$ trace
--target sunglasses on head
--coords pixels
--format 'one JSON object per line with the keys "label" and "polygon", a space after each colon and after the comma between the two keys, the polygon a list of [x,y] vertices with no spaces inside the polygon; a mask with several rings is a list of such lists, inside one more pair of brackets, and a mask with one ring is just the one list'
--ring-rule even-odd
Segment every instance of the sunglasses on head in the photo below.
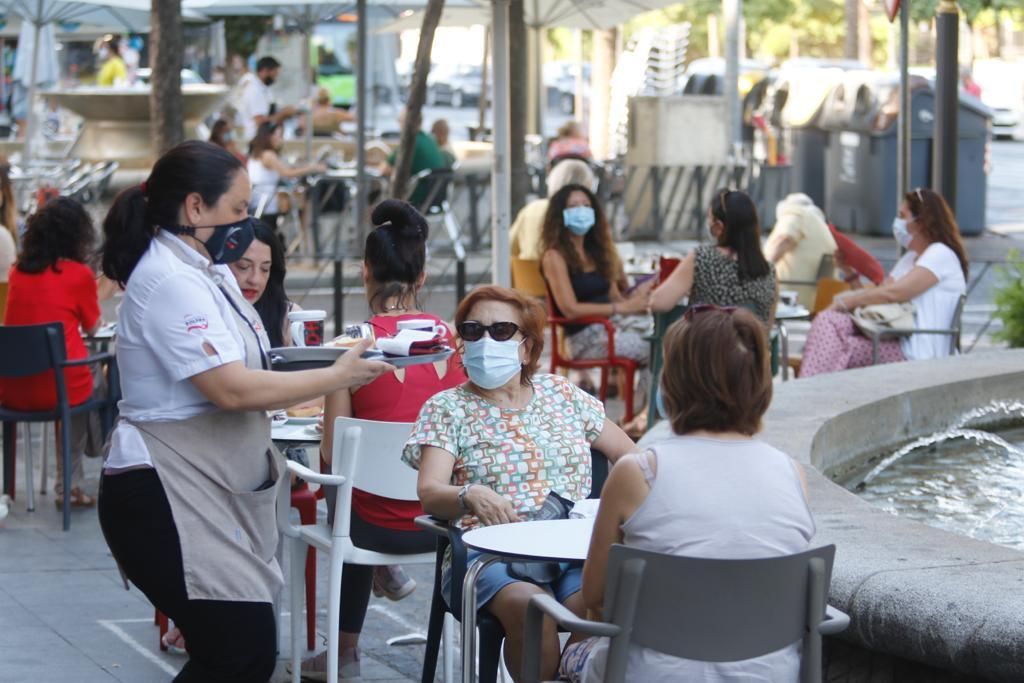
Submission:
{"label": "sunglasses on head", "polygon": [[736,306],[719,306],[712,304],[695,304],[687,309],[683,317],[683,321],[690,322],[695,317],[701,314],[711,311],[719,311],[731,314],[738,309]]}
{"label": "sunglasses on head", "polygon": [[511,339],[520,329],[516,323],[510,322],[496,322],[489,325],[485,325],[476,321],[465,321],[457,326],[457,330],[460,336],[463,340],[472,342],[480,340],[483,336],[485,332],[489,334],[491,338],[496,341],[505,341]]}

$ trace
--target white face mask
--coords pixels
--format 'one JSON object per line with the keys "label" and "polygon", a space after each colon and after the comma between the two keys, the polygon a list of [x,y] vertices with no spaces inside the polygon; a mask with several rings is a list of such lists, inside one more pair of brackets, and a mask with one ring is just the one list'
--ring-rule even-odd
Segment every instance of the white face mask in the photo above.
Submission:
{"label": "white face mask", "polygon": [[893,221],[892,228],[893,236],[902,248],[908,248],[913,238],[908,229],[908,221],[897,215]]}
{"label": "white face mask", "polygon": [[521,371],[523,364],[519,356],[519,348],[524,340],[516,341],[512,340],[496,341],[486,335],[479,340],[465,342],[463,358],[463,364],[472,382],[482,389],[489,390],[503,386]]}

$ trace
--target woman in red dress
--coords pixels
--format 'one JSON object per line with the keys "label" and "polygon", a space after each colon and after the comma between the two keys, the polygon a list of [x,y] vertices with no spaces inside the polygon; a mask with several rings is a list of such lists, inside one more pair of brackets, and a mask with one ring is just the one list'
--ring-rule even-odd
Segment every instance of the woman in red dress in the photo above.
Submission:
{"label": "woman in red dress", "polygon": [[[442,328],[449,346],[454,338],[449,327],[440,317],[421,311],[417,295],[425,280],[426,242],[429,230],[425,219],[407,202],[388,200],[378,205],[371,216],[375,227],[366,238],[363,273],[371,316],[368,322],[377,338],[394,336],[402,320],[422,320]],[[415,422],[422,405],[435,394],[467,381],[460,361],[454,355],[445,361],[399,369],[354,391],[343,390],[326,396],[321,456],[324,462],[330,463],[334,420],[338,416],[393,422]],[[429,552],[435,548],[436,537],[417,528],[412,520],[423,513],[420,503],[383,498],[355,489],[352,497],[351,536],[357,546],[385,553],[406,554]],[[346,564],[343,571],[338,665],[343,679],[359,677],[358,641],[371,593],[397,601],[413,591],[416,584],[399,566],[379,567]],[[325,672],[326,652],[303,663],[303,675]]]}
{"label": "woman in red dress", "polygon": [[[4,319],[4,325],[31,325],[59,322],[63,325],[67,359],[76,360],[89,356],[81,332],[93,333],[101,324],[96,276],[87,263],[93,254],[95,233],[91,218],[80,203],[72,199],[60,197],[50,201],[28,218],[20,256],[10,271],[7,307]],[[57,400],[52,373],[7,379],[0,384],[0,403],[13,410],[38,411],[54,409]],[[73,416],[71,423],[71,487],[70,498],[72,506],[93,506],[96,499],[82,490],[82,458],[88,433],[88,414]],[[64,369],[69,404],[76,405],[85,402],[92,395],[94,379],[89,367],[79,366]],[[57,506],[63,503],[63,459],[58,456],[55,488]]]}

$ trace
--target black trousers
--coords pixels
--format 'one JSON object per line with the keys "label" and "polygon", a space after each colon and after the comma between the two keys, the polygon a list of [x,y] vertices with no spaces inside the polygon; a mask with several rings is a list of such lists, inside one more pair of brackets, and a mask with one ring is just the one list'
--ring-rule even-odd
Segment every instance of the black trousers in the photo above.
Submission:
{"label": "black trousers", "polygon": [[[353,543],[360,548],[388,554],[414,554],[430,552],[436,548],[436,535],[420,530],[412,531],[398,530],[377,526],[366,521],[353,509],[351,513],[350,532]],[[340,632],[361,634],[372,590],[374,566],[345,563],[343,567],[341,597]],[[333,520],[336,488],[328,487],[326,497],[328,505],[328,519]]]}
{"label": "black trousers", "polygon": [[101,478],[98,508],[100,524],[109,548],[130,581],[144,593],[154,606],[173,620],[185,637],[189,660],[175,679],[175,683],[258,683],[270,680],[276,663],[277,645],[275,616],[272,603],[204,600],[190,600],[186,592],[180,543],[168,500],[155,469],[139,469],[111,476],[105,475]]}

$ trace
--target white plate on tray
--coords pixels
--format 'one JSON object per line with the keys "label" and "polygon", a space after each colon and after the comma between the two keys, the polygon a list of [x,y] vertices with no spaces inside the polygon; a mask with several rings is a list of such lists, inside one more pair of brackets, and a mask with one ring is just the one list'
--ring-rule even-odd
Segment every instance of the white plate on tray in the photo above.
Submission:
{"label": "white plate on tray", "polygon": [[[341,347],[279,347],[269,350],[272,367],[276,370],[299,370],[321,368],[334,363],[339,356],[349,350]],[[387,362],[399,368],[445,360],[454,353],[454,349],[448,348],[438,353],[412,356],[388,357],[379,350],[373,349],[364,352],[362,357],[369,360],[378,360]]]}

